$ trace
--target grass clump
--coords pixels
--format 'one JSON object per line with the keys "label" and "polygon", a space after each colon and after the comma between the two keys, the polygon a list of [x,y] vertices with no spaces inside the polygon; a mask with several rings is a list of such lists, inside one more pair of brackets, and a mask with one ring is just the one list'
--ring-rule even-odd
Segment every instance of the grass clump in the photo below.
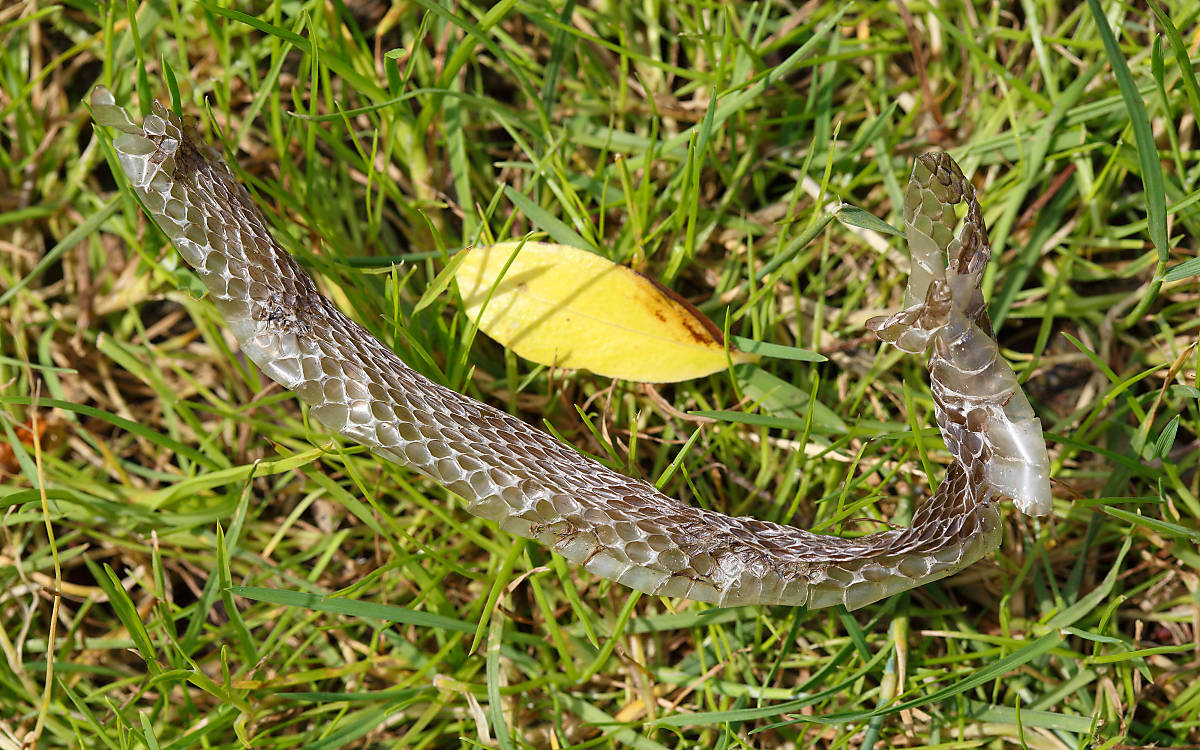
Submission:
{"label": "grass clump", "polygon": [[[0,469],[0,619],[0,747],[75,747],[837,747],[932,746],[1119,747],[1199,744],[1200,392],[1197,388],[1197,88],[1188,46],[1199,8],[1142,9],[1029,2],[1017,6],[857,5],[559,3],[273,3],[257,15],[200,1],[140,4],[18,3],[0,10]],[[949,148],[980,189],[997,257],[986,281],[994,321],[1047,429],[1056,475],[1056,516],[1038,523],[1009,512],[1001,553],[957,576],[856,612],[714,608],[635,596],[470,516],[444,489],[329,438],[243,358],[182,261],[113,177],[111,147],[93,131],[83,99],[100,82],[135,109],[175,88],[183,110],[202,116],[262,204],[279,237],[341,305],[430,378],[547,426],[568,441],[695,504],[839,534],[864,533],[904,517],[941,471],[941,443],[925,438],[932,404],[921,362],[878,347],[862,323],[899,302],[907,260],[899,239],[833,222],[827,206],[837,197],[895,225],[912,155]],[[822,352],[828,361],[782,359],[649,394],[635,385],[535,368],[476,338],[451,293],[418,310],[416,303],[457,248],[530,234],[585,247],[662,279],[740,337]],[[679,411],[723,416],[702,428]],[[748,402],[766,419],[735,419]]]}

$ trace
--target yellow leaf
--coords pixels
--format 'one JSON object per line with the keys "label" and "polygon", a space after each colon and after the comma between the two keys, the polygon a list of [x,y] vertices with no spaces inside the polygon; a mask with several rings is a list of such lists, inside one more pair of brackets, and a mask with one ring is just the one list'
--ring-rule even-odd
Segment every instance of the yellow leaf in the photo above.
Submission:
{"label": "yellow leaf", "polygon": [[[472,248],[456,270],[456,278],[468,316],[478,321],[481,330],[519,355],[540,364],[591,371],[604,376],[643,382],[674,382],[707,375],[728,367],[726,348],[720,330],[693,306],[647,277],[581,249],[558,244],[511,242]],[[730,347],[729,355],[735,364],[757,360],[757,356]]]}

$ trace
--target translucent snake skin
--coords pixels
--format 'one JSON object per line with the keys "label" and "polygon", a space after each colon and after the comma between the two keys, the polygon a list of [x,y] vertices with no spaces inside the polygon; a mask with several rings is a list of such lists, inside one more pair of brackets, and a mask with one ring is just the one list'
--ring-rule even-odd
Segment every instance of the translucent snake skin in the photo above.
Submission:
{"label": "translucent snake skin", "polygon": [[96,122],[120,131],[113,141],[121,167],[145,208],[200,277],[248,357],[271,378],[297,394],[321,423],[389,460],[408,466],[466,499],[468,512],[498,523],[505,531],[541,542],[595,574],[646,593],[729,605],[766,604],[858,607],[957,572],[995,550],[1002,536],[1000,502],[1007,498],[1028,515],[1051,512],[1048,459],[1041,428],[1009,365],[999,355],[979,285],[991,250],[972,185],[945,152],[919,156],[905,196],[905,223],[913,261],[903,310],[868,324],[881,338],[910,353],[928,353],[937,422],[953,460],[937,491],[917,508],[910,526],[845,540],[753,518],[736,518],[682,504],[642,481],[617,474],[519,419],[436,384],[419,374],[319,293],[312,279],[270,235],[263,215],[217,153],[161,104],[137,127],[106,89],[97,88],[90,98]]}

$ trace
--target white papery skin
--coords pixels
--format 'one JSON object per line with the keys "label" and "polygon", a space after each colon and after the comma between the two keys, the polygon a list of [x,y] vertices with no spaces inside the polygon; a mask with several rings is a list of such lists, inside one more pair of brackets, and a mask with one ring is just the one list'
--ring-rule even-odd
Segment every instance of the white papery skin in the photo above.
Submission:
{"label": "white papery skin", "polygon": [[[1040,428],[1009,366],[999,357],[977,284],[990,252],[972,187],[945,153],[920,157],[906,197],[906,224],[915,259],[904,311],[871,326],[906,352],[929,351],[937,420],[954,459],[937,491],[915,511],[912,526],[846,540],[751,518],[735,518],[682,504],[644,482],[620,475],[512,416],[436,384],[409,368],[391,351],[319,293],[310,277],[271,236],[261,213],[221,159],[159,102],[139,128],[101,87],[90,98],[96,122],[121,131],[114,141],[123,171],[145,207],[206,286],[246,354],[272,379],[295,392],[322,424],[388,459],[408,466],[466,499],[469,513],[494,521],[511,533],[540,541],[588,571],[646,593],[729,605],[768,604],[857,607],[959,571],[997,548],[1001,537],[999,500],[1010,497],[1025,513],[1049,513],[1048,462]],[[953,205],[966,201],[966,220],[956,223]]]}

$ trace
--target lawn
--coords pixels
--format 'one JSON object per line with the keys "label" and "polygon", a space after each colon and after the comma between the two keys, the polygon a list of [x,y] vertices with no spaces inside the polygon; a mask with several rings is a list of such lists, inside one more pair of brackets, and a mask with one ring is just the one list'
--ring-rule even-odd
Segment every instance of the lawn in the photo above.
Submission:
{"label": "lawn", "polygon": [[[23,748],[870,748],[1200,746],[1200,281],[1200,90],[1189,58],[1200,44],[1200,3],[1145,7],[1093,0],[1072,9],[1042,0],[997,4],[606,2],[274,2],[17,2],[0,9],[0,651],[0,750]],[[900,227],[903,188],[917,153],[948,149],[977,187],[995,253],[984,284],[999,339],[1044,425],[1054,473],[1054,515],[1031,520],[1007,504],[1001,550],[957,575],[856,610],[714,606],[636,594],[467,513],[462,498],[327,432],[245,358],[195,276],[140,207],[117,168],[110,132],[93,126],[86,98],[101,83],[140,120],[155,97],[197,118],[263,207],[275,233],[339,306],[431,379],[523,418],[609,465],[695,505],[851,537],[905,524],[950,461],[936,430],[925,362],[879,344],[864,322],[899,306],[909,263],[904,239],[870,228],[869,216]],[[823,354],[823,359],[769,358],[682,383],[652,387],[529,363],[476,332],[444,270],[460,248],[523,237],[584,247],[662,281],[735,336]]]}

